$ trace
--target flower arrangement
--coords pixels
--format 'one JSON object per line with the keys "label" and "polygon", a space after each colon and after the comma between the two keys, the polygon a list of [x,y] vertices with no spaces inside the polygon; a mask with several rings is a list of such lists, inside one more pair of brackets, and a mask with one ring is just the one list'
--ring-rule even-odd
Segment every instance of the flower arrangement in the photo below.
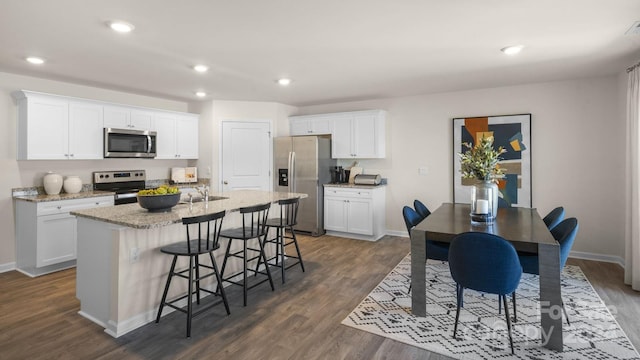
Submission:
{"label": "flower arrangement", "polygon": [[463,153],[459,153],[461,165],[460,171],[463,178],[471,179],[475,179],[483,181],[489,181],[500,177],[504,174],[504,170],[500,168],[498,163],[503,159],[499,156],[507,151],[501,146],[497,150],[493,148],[494,137],[486,137],[483,136],[475,147],[468,143],[462,144],[469,149]]}

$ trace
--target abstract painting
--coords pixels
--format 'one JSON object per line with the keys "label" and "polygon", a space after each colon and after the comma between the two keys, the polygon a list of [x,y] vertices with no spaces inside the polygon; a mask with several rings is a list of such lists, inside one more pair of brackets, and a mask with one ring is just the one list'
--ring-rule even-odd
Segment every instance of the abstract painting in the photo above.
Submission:
{"label": "abstract painting", "polygon": [[499,148],[501,146],[507,150],[501,157],[500,167],[505,170],[505,176],[498,181],[500,206],[527,207],[532,207],[531,170],[531,114],[510,115],[460,118],[453,118],[453,158],[454,202],[461,203],[470,203],[470,189],[475,180],[462,178],[460,172],[460,163],[458,154],[467,150],[462,143],[468,143],[475,145],[478,139],[489,136],[494,136],[494,147]]}

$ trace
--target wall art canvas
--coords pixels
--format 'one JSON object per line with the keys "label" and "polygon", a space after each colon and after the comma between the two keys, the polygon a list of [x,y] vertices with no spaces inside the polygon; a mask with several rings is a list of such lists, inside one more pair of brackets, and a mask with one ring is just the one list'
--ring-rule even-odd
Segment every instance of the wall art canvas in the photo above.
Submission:
{"label": "wall art canvas", "polygon": [[494,136],[494,147],[502,146],[508,151],[502,155],[503,160],[500,165],[505,171],[505,176],[498,181],[500,206],[527,207],[532,207],[531,168],[531,114],[520,114],[516,115],[510,115],[479,117],[453,118],[453,160],[454,202],[461,203],[470,203],[471,186],[475,180],[462,178],[460,172],[460,163],[458,154],[467,150],[462,143],[469,143],[473,145],[484,136]]}

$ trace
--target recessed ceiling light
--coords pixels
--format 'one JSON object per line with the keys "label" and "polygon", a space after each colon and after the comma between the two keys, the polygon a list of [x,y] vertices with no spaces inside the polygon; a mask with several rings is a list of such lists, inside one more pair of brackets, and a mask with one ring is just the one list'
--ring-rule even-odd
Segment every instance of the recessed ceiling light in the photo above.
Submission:
{"label": "recessed ceiling light", "polygon": [[131,32],[135,28],[132,24],[122,21],[111,21],[107,23],[111,29],[117,32],[123,33],[127,33]]}
{"label": "recessed ceiling light", "polygon": [[207,93],[202,91],[199,91],[194,94],[198,97],[204,97],[208,94]]}
{"label": "recessed ceiling light", "polygon": [[199,64],[193,67],[194,70],[198,72],[203,73],[207,71],[208,71],[208,66]]}
{"label": "recessed ceiling light", "polygon": [[287,86],[291,84],[292,80],[288,78],[282,78],[277,80],[278,84],[282,86]]}
{"label": "recessed ceiling light", "polygon": [[24,59],[28,62],[32,64],[39,65],[43,64],[45,61],[45,60],[39,57],[35,57],[31,56]]}
{"label": "recessed ceiling light", "polygon": [[522,45],[516,45],[512,46],[508,46],[501,49],[502,52],[508,55],[514,55],[518,53],[522,50],[524,46]]}

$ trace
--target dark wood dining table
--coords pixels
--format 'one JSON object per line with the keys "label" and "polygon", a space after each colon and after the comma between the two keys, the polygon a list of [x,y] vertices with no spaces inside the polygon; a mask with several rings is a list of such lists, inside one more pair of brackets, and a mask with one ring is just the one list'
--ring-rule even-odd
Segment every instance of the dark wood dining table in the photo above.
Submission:
{"label": "dark wood dining table", "polygon": [[449,242],[457,235],[464,232],[475,231],[496,234],[507,240],[518,250],[538,254],[539,262],[540,305],[541,325],[541,338],[543,346],[558,351],[563,351],[562,316],[562,305],[560,279],[560,247],[549,231],[536,209],[515,207],[499,209],[495,220],[491,225],[472,225],[470,217],[470,208],[469,204],[444,203],[411,230],[411,257],[412,313],[416,316],[427,317],[426,294],[426,239],[443,242]]}

